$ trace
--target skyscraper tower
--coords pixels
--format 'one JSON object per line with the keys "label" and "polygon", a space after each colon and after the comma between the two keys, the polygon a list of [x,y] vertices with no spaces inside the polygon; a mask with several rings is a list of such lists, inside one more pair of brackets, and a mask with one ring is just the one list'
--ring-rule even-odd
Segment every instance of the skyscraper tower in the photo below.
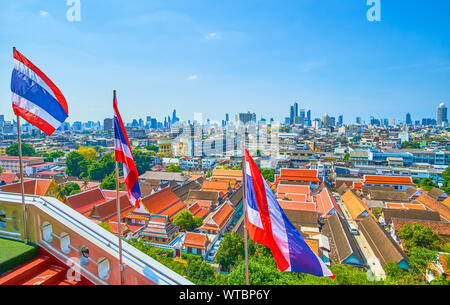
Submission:
{"label": "skyscraper tower", "polygon": [[446,124],[448,123],[447,112],[447,108],[444,103],[441,103],[438,108],[437,111],[437,125],[441,126],[443,123]]}
{"label": "skyscraper tower", "polygon": [[290,106],[290,124],[293,124],[294,123],[295,115],[295,108],[294,106]]}
{"label": "skyscraper tower", "polygon": [[296,116],[297,118],[298,116],[298,112],[299,114],[298,109],[298,103],[296,103],[298,102],[294,103],[294,121]]}
{"label": "skyscraper tower", "polygon": [[408,113],[406,115],[406,125],[412,125],[412,122],[411,115],[412,114]]}

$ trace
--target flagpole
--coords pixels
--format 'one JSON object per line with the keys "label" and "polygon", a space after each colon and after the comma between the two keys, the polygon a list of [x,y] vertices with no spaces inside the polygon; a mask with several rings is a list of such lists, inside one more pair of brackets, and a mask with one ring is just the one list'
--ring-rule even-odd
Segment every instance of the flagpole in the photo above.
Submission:
{"label": "flagpole", "polygon": [[[122,246],[121,227],[120,206],[120,193],[119,188],[120,190],[119,183],[119,170],[118,163],[116,160],[115,164],[116,182],[116,194],[118,225],[119,249],[119,259],[120,269],[121,285],[125,285],[124,270],[122,251]],[[116,90],[114,90],[113,92],[114,98],[114,102],[116,99]]]}
{"label": "flagpole", "polygon": [[244,242],[245,262],[245,269],[246,285],[249,285],[249,281],[248,262],[248,250],[247,241],[246,212],[246,181],[245,183],[246,175],[246,164],[245,143],[245,132],[244,135],[244,139],[243,146],[244,144],[242,162],[243,182],[243,194],[244,214]]}
{"label": "flagpole", "polygon": [[23,171],[22,150],[21,136],[20,125],[20,118],[17,114],[17,129],[18,141],[19,161],[20,173],[21,181],[21,185],[22,207],[23,211],[24,233],[24,239],[26,244],[28,244],[28,240],[27,219],[27,208],[25,203],[24,188],[24,176]]}

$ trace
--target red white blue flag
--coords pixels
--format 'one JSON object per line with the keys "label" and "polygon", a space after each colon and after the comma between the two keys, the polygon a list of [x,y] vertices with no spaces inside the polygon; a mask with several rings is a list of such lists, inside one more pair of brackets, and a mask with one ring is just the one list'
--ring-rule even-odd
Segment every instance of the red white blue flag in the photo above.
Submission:
{"label": "red white blue flag", "polygon": [[272,191],[263,178],[259,170],[254,161],[247,151],[245,151],[245,173],[246,195],[245,206],[247,230],[251,239],[270,248],[277,265],[279,272],[288,271],[306,273],[318,276],[330,277],[334,278],[334,275],[318,256],[310,249],[298,231],[292,224],[287,217],[277,201]]}
{"label": "red white blue flag", "polygon": [[139,200],[140,202],[141,194],[139,183],[139,175],[134,161],[133,156],[126,131],[121,117],[118,108],[116,96],[114,93],[113,103],[114,113],[115,148],[115,161],[123,163],[123,167],[125,182],[126,187],[130,198],[132,203],[138,208],[140,207]]}
{"label": "red white blue flag", "polygon": [[15,114],[25,119],[26,121],[35,126],[48,135],[53,134],[55,130],[59,128],[68,116],[68,107],[65,99],[61,92],[47,76],[24,56],[14,48],[14,66],[11,83],[12,99],[12,105]]}

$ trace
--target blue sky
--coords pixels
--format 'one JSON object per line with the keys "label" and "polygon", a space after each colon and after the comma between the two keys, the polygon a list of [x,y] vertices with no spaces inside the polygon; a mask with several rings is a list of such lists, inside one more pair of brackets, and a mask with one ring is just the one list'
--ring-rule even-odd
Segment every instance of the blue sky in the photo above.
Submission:
{"label": "blue sky", "polygon": [[221,121],[227,111],[233,119],[236,112],[254,111],[259,116],[281,120],[289,114],[289,105],[297,101],[300,108],[312,109],[312,117],[321,117],[326,113],[335,116],[343,113],[345,122],[354,122],[356,115],[366,120],[372,114],[377,118],[404,119],[406,112],[411,112],[413,120],[436,116],[436,109],[440,102],[450,103],[450,17],[450,0],[381,0],[381,22],[369,22],[366,18],[367,9],[366,0],[229,0],[225,1],[209,0],[81,0],[81,22],[68,22],[66,0],[16,0],[3,3],[0,13],[0,101],[0,113],[12,120],[10,85],[12,66],[12,49],[13,45],[45,72],[63,92],[69,104],[69,121],[101,120],[112,115],[112,90],[117,88],[120,109],[125,121],[150,115],[161,120],[175,108],[183,120],[193,119],[195,112],[202,112],[205,118]]}

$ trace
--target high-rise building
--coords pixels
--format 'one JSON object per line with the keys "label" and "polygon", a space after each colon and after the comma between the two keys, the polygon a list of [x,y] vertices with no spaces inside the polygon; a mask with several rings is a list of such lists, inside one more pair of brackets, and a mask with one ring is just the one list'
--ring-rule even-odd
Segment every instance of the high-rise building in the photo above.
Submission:
{"label": "high-rise building", "polygon": [[248,112],[246,113],[240,113],[236,114],[236,124],[240,123],[245,124],[246,124],[251,121],[256,122],[256,114],[254,113]]}
{"label": "high-rise building", "polygon": [[300,118],[304,120],[305,118],[305,109],[300,109],[300,110],[299,114]]}
{"label": "high-rise building", "polygon": [[104,121],[104,131],[108,131],[113,129],[113,119],[111,118],[105,118]]}
{"label": "high-rise building", "polygon": [[406,115],[406,125],[412,125],[412,122],[411,115],[412,114],[408,113]]}
{"label": "high-rise building", "polygon": [[436,119],[437,125],[442,126],[440,125],[446,124],[448,123],[447,112],[447,108],[444,103],[441,103],[438,108],[437,111],[437,121]]}
{"label": "high-rise building", "polygon": [[343,115],[340,115],[338,118],[338,126],[342,126],[343,124]]}
{"label": "high-rise building", "polygon": [[171,122],[173,124],[174,124],[178,122],[179,120],[179,119],[176,114],[176,110],[174,108],[172,117]]}
{"label": "high-rise building", "polygon": [[295,108],[294,106],[290,106],[290,124],[293,124],[295,119]]}
{"label": "high-rise building", "polygon": [[362,120],[361,117],[356,117],[356,123],[357,125],[361,125],[362,124]]}
{"label": "high-rise building", "polygon": [[294,104],[294,118],[298,116],[299,113],[298,108],[298,104],[296,101]]}

